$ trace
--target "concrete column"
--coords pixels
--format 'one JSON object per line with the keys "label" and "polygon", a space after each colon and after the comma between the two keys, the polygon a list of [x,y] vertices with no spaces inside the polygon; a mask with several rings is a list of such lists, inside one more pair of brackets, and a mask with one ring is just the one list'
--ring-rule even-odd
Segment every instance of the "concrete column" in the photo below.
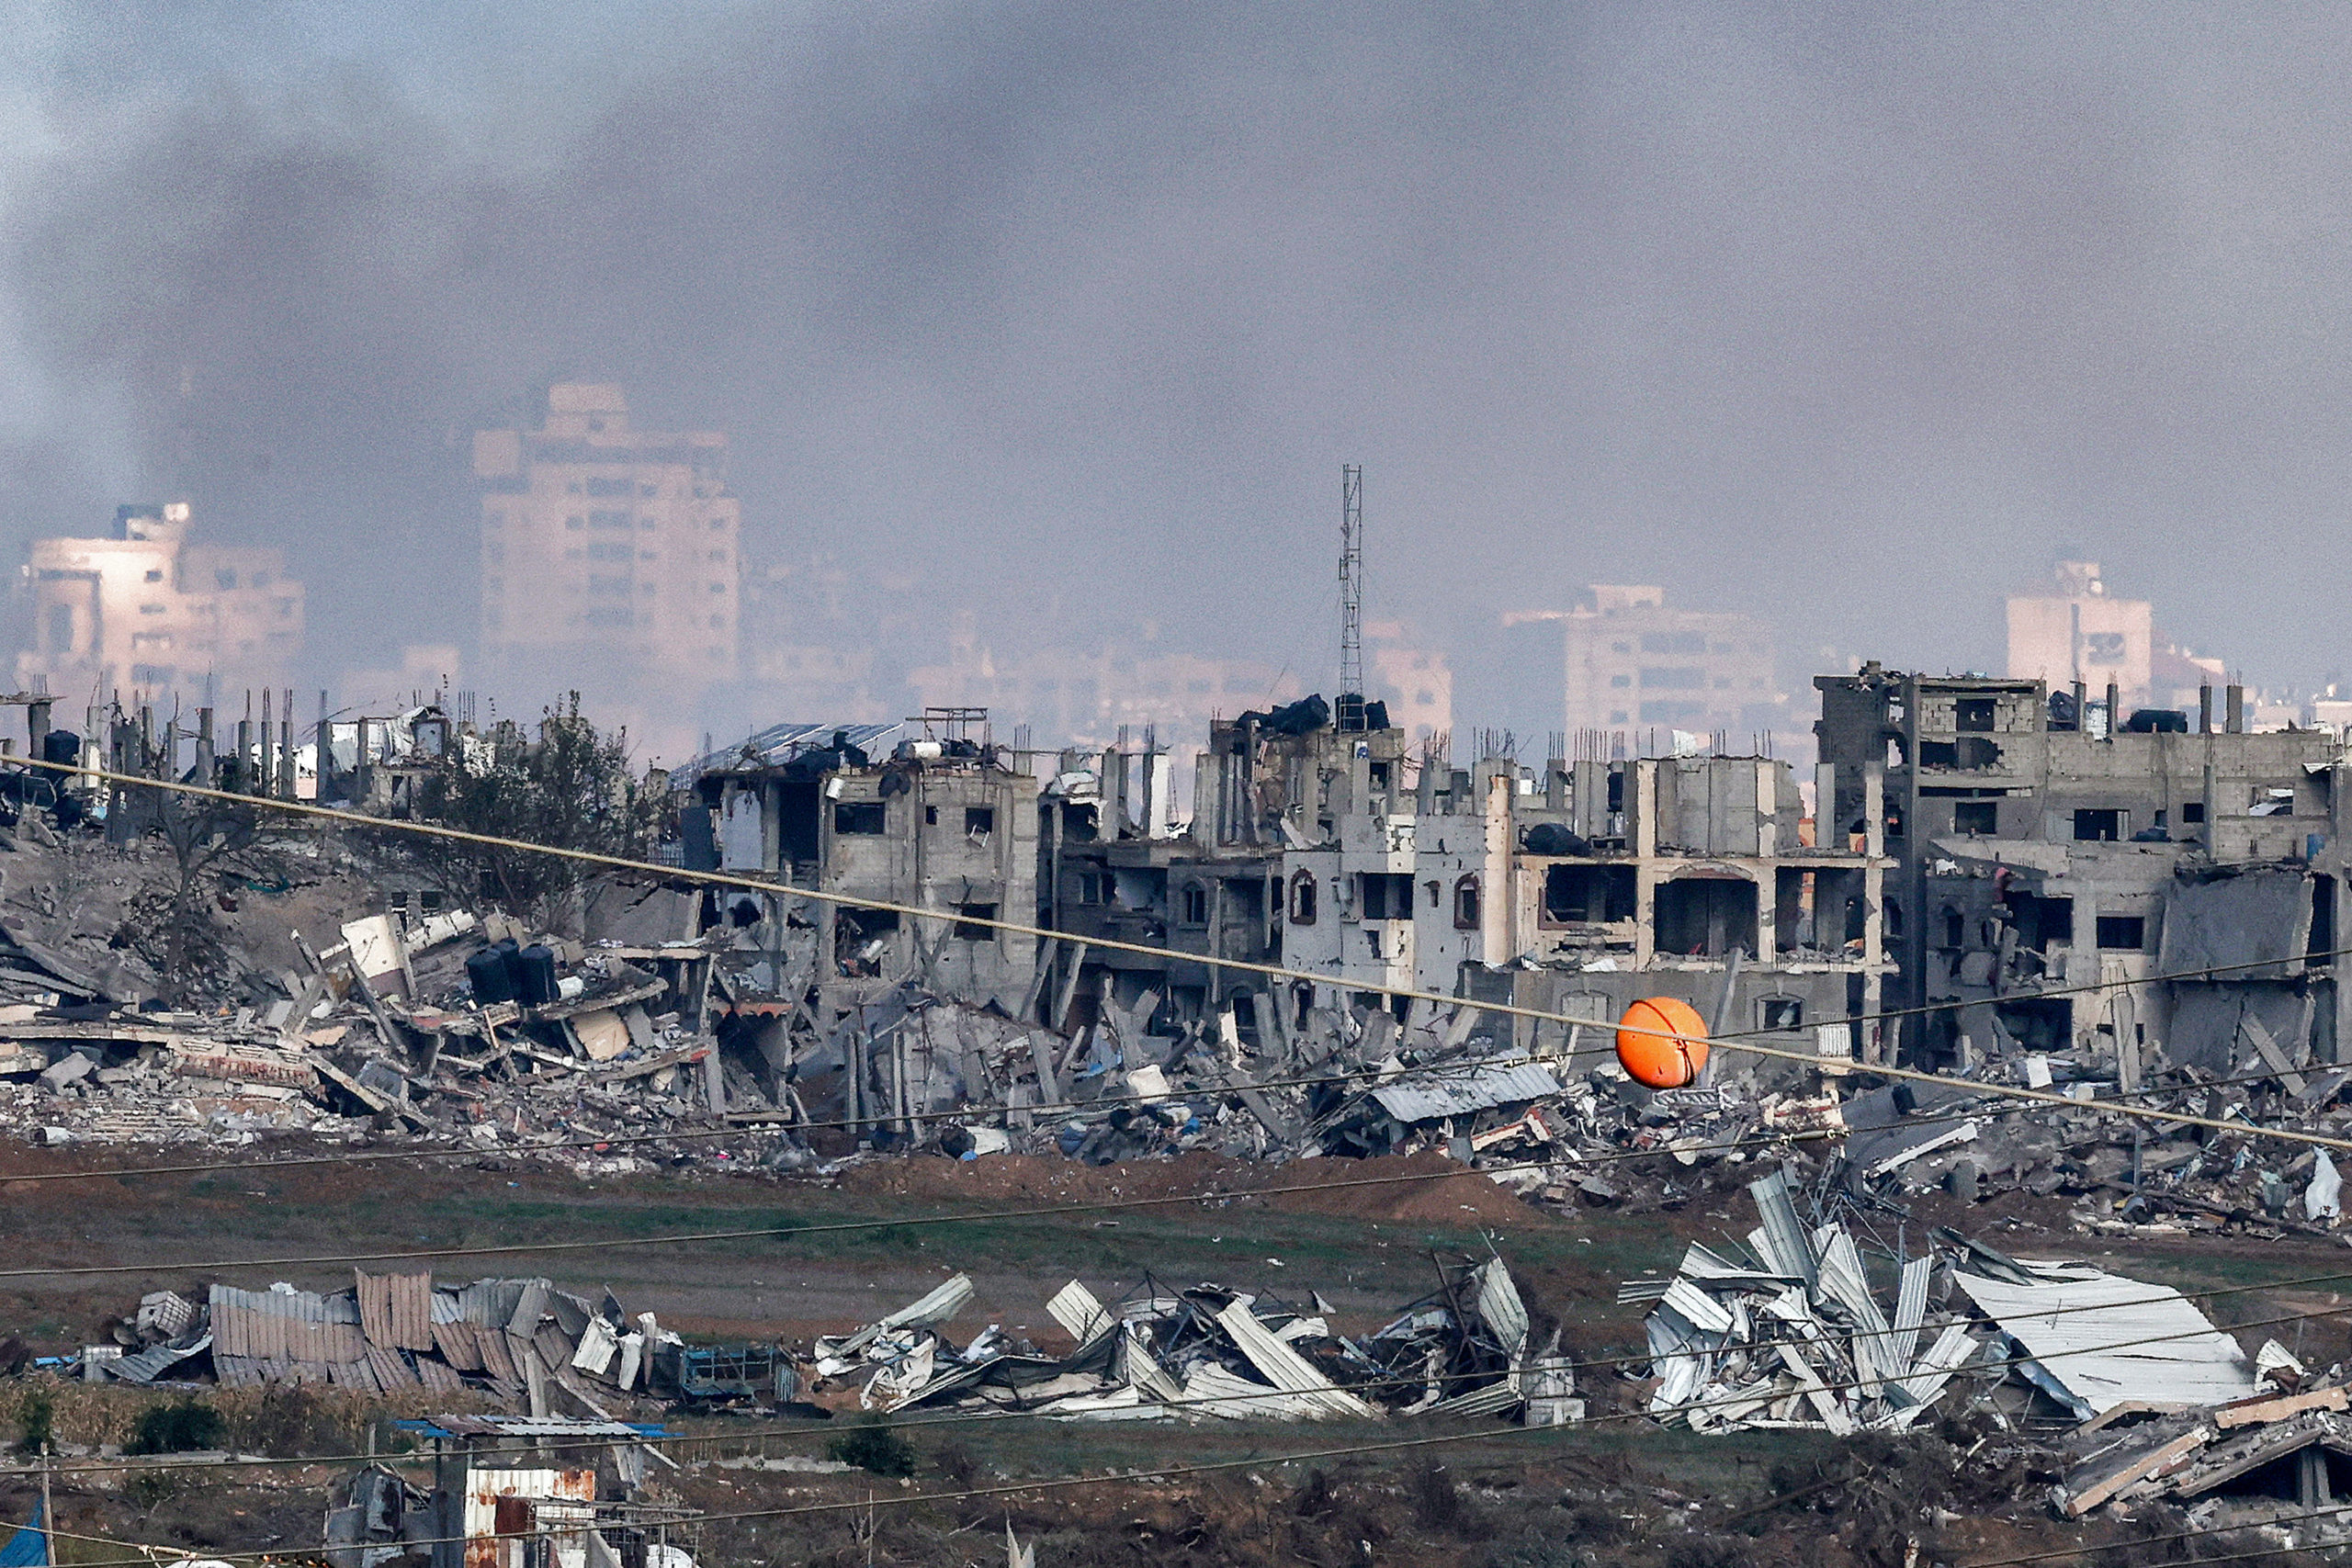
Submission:
{"label": "concrete column", "polygon": [[1634,970],[1646,970],[1656,955],[1656,895],[1657,884],[1657,760],[1644,759],[1628,762],[1625,773],[1624,805],[1636,863]]}
{"label": "concrete column", "polygon": [[42,757],[47,736],[51,727],[52,703],[43,698],[27,705],[28,750],[28,755],[37,759]]}
{"label": "concrete column", "polygon": [[2210,734],[2212,728],[2214,701],[2214,690],[2210,682],[2199,684],[2199,710],[2198,730],[2199,734]]}
{"label": "concrete column", "polygon": [[1847,847],[1846,831],[1837,804],[1837,763],[1820,762],[1814,769],[1815,847],[1820,851],[1844,852]]}
{"label": "concrete column", "polygon": [[216,782],[216,749],[213,709],[209,706],[198,708],[196,755],[196,782],[204,787],[213,787]]}
{"label": "concrete column", "polygon": [[2120,689],[2118,682],[2110,680],[2107,684],[2105,700],[2108,717],[2107,722],[2108,737],[2111,739],[2122,731],[2124,717],[2120,710]]}
{"label": "concrete column", "polygon": [[2245,733],[2244,687],[2239,683],[2232,682],[2225,687],[2225,732],[2234,734]]}
{"label": "concrete column", "polygon": [[[1511,853],[1515,838],[1511,816],[1509,778],[1495,779],[1484,825],[1483,859],[1479,874],[1480,901],[1476,952],[1467,954],[1473,961],[1489,964],[1507,964],[1519,954],[1512,925],[1515,890],[1510,886]],[[1451,925],[1453,886],[1442,884],[1440,917]]]}

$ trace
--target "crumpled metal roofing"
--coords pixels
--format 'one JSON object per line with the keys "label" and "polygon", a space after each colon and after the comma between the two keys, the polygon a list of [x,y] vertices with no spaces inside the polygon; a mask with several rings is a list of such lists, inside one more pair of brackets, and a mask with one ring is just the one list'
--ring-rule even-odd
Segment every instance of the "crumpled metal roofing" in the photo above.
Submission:
{"label": "crumpled metal roofing", "polygon": [[2131,1401],[2163,1408],[2216,1405],[2252,1396],[2258,1390],[2242,1348],[2175,1289],[2108,1274],[2025,1286],[1955,1271],[1952,1280],[2021,1348],[2087,1418]]}
{"label": "crumpled metal roofing", "polygon": [[1402,1077],[1374,1089],[1371,1096],[1396,1121],[1408,1123],[1470,1113],[1504,1105],[1532,1101],[1560,1094],[1563,1088],[1548,1068],[1532,1062],[1476,1066],[1445,1073]]}
{"label": "crumpled metal roofing", "polygon": [[782,723],[767,728],[732,745],[701,756],[672,772],[672,784],[683,786],[708,773],[782,765],[802,751],[828,747],[836,732],[843,732],[851,744],[871,753],[874,742],[901,728],[899,723]]}

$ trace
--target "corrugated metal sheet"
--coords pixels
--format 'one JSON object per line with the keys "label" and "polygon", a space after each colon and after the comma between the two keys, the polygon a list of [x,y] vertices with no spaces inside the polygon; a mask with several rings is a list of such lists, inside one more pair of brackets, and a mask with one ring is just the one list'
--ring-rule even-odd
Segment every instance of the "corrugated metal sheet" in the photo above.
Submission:
{"label": "corrugated metal sheet", "polygon": [[428,1390],[437,1393],[451,1394],[463,1393],[468,1386],[460,1375],[443,1362],[429,1359],[419,1359],[415,1368],[419,1382]]}
{"label": "corrugated metal sheet", "polygon": [[1523,1351],[1532,1327],[1524,1304],[1506,1265],[1497,1258],[1481,1266],[1476,1272],[1476,1307],[1478,1315],[1502,1348],[1516,1361]]}
{"label": "corrugated metal sheet", "polygon": [[322,1297],[308,1292],[275,1290],[256,1292],[215,1284],[209,1291],[210,1319],[217,1354],[256,1359],[320,1363],[350,1362],[365,1355],[356,1302],[346,1296]]}
{"label": "corrugated metal sheet", "polygon": [[1359,1397],[1340,1388],[1259,1323],[1242,1301],[1230,1302],[1218,1314],[1216,1321],[1254,1368],[1274,1386],[1307,1397],[1319,1416],[1371,1417],[1377,1414]]}
{"label": "corrugated metal sheet", "polygon": [[1505,1380],[1437,1402],[1416,1413],[1424,1416],[1453,1417],[1485,1417],[1499,1416],[1515,1409],[1524,1402],[1523,1395],[1511,1381]]}
{"label": "corrugated metal sheet", "polygon": [[1764,1224],[1748,1237],[1751,1244],[1775,1272],[1803,1279],[1809,1292],[1818,1285],[1817,1265],[1792,1203],[1784,1172],[1777,1171],[1748,1185]]}
{"label": "corrugated metal sheet", "polygon": [[[597,1482],[595,1470],[512,1469],[504,1470],[477,1469],[468,1474],[463,1522],[465,1568],[500,1568],[509,1558],[501,1551],[500,1534],[513,1536],[539,1531],[584,1531],[594,1520]],[[576,1535],[569,1542],[560,1534],[553,1540],[560,1556],[568,1545],[575,1556],[581,1550]]]}
{"label": "corrugated metal sheet", "polygon": [[1956,1271],[1952,1280],[2077,1404],[2085,1419],[2128,1402],[2182,1408],[2222,1404],[2257,1393],[2253,1371],[2239,1347],[2175,1290],[2110,1275],[2028,1287]]}
{"label": "corrugated metal sheet", "polygon": [[1547,1068],[1532,1061],[1484,1066],[1453,1073],[1403,1077],[1374,1089],[1371,1096],[1390,1116],[1401,1122],[1417,1122],[1548,1098],[1562,1093],[1561,1085]]}
{"label": "corrugated metal sheet", "polygon": [[386,1346],[370,1344],[366,1360],[374,1372],[377,1383],[382,1391],[389,1393],[403,1389],[422,1386],[422,1381],[397,1349]]}
{"label": "corrugated metal sheet", "polygon": [[209,1333],[185,1348],[175,1348],[167,1344],[156,1345],[102,1364],[109,1380],[145,1384],[183,1362],[204,1352],[212,1346],[212,1337]]}
{"label": "corrugated metal sheet", "polygon": [[450,1367],[459,1371],[479,1373],[486,1371],[481,1333],[472,1324],[461,1322],[436,1322],[433,1326],[435,1341],[442,1358]]}
{"label": "corrugated metal sheet", "polygon": [[1187,1371],[1178,1403],[1184,1412],[1246,1420],[1311,1418],[1325,1413],[1314,1396],[1273,1389],[1250,1382],[1214,1360],[1203,1360]]}
{"label": "corrugated metal sheet", "polygon": [[829,748],[835,731],[844,731],[851,745],[871,753],[876,741],[901,728],[897,723],[865,723],[849,724],[829,723],[783,723],[768,728],[730,747],[696,758],[671,774],[673,787],[684,788],[707,773],[722,773],[738,769],[782,766],[802,751]]}
{"label": "corrugated metal sheet", "polygon": [[536,1332],[541,1318],[547,1312],[550,1289],[549,1282],[542,1279],[525,1282],[504,1326],[510,1334],[528,1337]]}
{"label": "corrugated metal sheet", "polygon": [[430,1273],[398,1275],[373,1275],[355,1269],[356,1296],[366,1338],[379,1346],[428,1352],[436,1347],[432,1332],[434,1294]]}

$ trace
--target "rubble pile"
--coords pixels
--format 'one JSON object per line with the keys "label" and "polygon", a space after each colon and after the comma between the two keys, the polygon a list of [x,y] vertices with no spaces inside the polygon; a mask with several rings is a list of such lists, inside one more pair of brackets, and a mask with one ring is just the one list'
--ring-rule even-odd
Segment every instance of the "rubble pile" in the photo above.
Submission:
{"label": "rubble pile", "polygon": [[811,1398],[854,1397],[858,1406],[889,1413],[920,1405],[993,1406],[1072,1419],[1215,1418],[1254,1420],[1374,1419],[1388,1416],[1517,1416],[1526,1425],[1557,1425],[1582,1417],[1571,1371],[1559,1356],[1556,1326],[1537,1348],[1528,1311],[1505,1263],[1491,1259],[1445,1269],[1442,1292],[1406,1307],[1391,1324],[1358,1338],[1333,1334],[1319,1297],[1303,1310],[1273,1298],[1205,1283],[1170,1292],[1149,1282],[1113,1305],[1073,1280],[1048,1300],[1046,1309],[1076,1345],[1068,1356],[1053,1356],[992,1325],[959,1348],[941,1331],[973,1298],[969,1278],[958,1274],[922,1299],[851,1335],[816,1342]]}
{"label": "rubble pile", "polygon": [[849,1334],[820,1338],[799,1354],[775,1344],[689,1345],[647,1313],[629,1314],[609,1292],[590,1298],[539,1279],[490,1279],[437,1286],[431,1274],[356,1274],[353,1287],[322,1295],[280,1282],[257,1292],[215,1283],[202,1296],[152,1292],[112,1329],[111,1341],[33,1365],[97,1382],[334,1385],[374,1393],[474,1392],[499,1407],[535,1417],[611,1419],[615,1402],[633,1397],[691,1404],[731,1402],[818,1412],[968,1405],[1081,1418],[1370,1419],[1388,1416],[1519,1416],[1527,1425],[1561,1425],[1583,1415],[1554,1325],[1538,1346],[1531,1315],[1505,1263],[1495,1258],[1442,1269],[1442,1289],[1361,1338],[1334,1335],[1319,1297],[1306,1308],[1208,1283],[1170,1292],[1149,1281],[1111,1305],[1073,1279],[1045,1304],[1074,1348],[1056,1354],[992,1324],[959,1344],[945,1330],[975,1298],[971,1279],[959,1273],[918,1300]]}
{"label": "rubble pile", "polygon": [[1893,1272],[1893,1296],[1874,1289],[1863,1250],[1843,1223],[1804,1224],[1785,1172],[1775,1172],[1749,1185],[1762,1222],[1746,1239],[1751,1257],[1728,1257],[1693,1242],[1671,1278],[1642,1277],[1621,1285],[1620,1303],[1656,1302],[1647,1322],[1652,1414],[1702,1432],[1773,1426],[1817,1427],[1842,1436],[1863,1430],[1904,1430],[1963,1382],[1972,1404],[1997,1412],[2004,1426],[2058,1427],[2229,1404],[2257,1393],[2257,1371],[2292,1362],[2273,1341],[2250,1366],[2243,1349],[2177,1292],[2076,1263],[2022,1260],[1945,1228],[1919,1256],[1882,1258],[1882,1272]]}
{"label": "rubble pile", "polygon": [[385,1395],[420,1388],[443,1394],[476,1391],[494,1404],[529,1416],[609,1416],[605,1403],[632,1394],[691,1402],[733,1393],[788,1396],[790,1386],[758,1389],[721,1389],[708,1374],[712,1352],[692,1350],[648,1313],[629,1314],[609,1292],[595,1300],[559,1289],[544,1279],[484,1279],[462,1286],[436,1285],[429,1273],[374,1275],[356,1270],[353,1287],[322,1295],[281,1282],[257,1292],[215,1283],[202,1297],[152,1292],[113,1329],[112,1343],[89,1346],[53,1368],[95,1382],[330,1385]]}

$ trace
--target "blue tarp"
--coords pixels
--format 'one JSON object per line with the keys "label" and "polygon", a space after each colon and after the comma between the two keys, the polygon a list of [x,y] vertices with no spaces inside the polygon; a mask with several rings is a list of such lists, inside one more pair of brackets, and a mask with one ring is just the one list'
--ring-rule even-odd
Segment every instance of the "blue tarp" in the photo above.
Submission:
{"label": "blue tarp", "polygon": [[17,1530],[0,1549],[0,1568],[47,1568],[50,1562],[40,1505],[36,1500],[32,1517],[26,1526]]}

